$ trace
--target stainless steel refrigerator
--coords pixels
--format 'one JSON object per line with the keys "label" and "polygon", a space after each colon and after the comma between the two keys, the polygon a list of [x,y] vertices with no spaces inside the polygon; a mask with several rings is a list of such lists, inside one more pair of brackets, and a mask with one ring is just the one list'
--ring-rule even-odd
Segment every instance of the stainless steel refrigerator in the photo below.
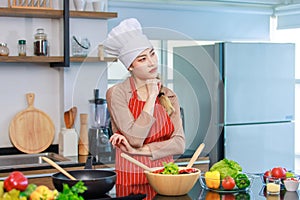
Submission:
{"label": "stainless steel refrigerator", "polygon": [[[294,123],[295,78],[294,74],[295,66],[295,49],[294,44],[264,43],[219,43],[214,45],[187,47],[180,47],[174,50],[174,68],[177,74],[181,74],[174,77],[174,88],[175,92],[179,92],[179,98],[186,105],[196,108],[201,106],[193,104],[182,95],[182,88],[177,81],[180,76],[187,77],[191,76],[195,78],[196,70],[198,73],[198,79],[205,80],[207,75],[201,72],[211,70],[215,81],[214,92],[209,92],[210,103],[205,106],[210,106],[215,103],[216,110],[209,112],[215,120],[211,122],[215,128],[210,132],[198,132],[196,137],[206,141],[211,141],[218,137],[216,144],[208,153],[214,162],[224,157],[235,160],[242,165],[244,171],[248,172],[259,173],[276,166],[282,166],[292,170],[294,169],[295,158]],[[203,86],[199,86],[197,82],[187,81],[192,85],[194,92],[200,94],[197,98],[197,102],[201,102],[205,98],[200,95],[208,92],[203,92]],[[190,68],[196,69],[191,75],[188,69]],[[205,109],[194,109],[200,112]],[[219,76],[215,76],[217,68]],[[207,113],[201,115],[203,119]],[[197,54],[197,58],[191,58]],[[185,112],[185,116],[190,114]],[[210,115],[206,118],[212,118]],[[200,54],[195,53],[202,51]]]}

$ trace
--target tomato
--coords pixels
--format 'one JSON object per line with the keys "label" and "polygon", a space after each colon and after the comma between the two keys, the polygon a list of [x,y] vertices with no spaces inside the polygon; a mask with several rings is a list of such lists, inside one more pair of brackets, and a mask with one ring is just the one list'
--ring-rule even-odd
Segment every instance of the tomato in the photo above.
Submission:
{"label": "tomato", "polygon": [[164,168],[160,169],[158,169],[154,171],[152,171],[152,173],[161,174],[164,170]]}
{"label": "tomato", "polygon": [[229,176],[225,177],[222,181],[222,185],[225,190],[232,190],[235,186],[235,182],[233,178]]}
{"label": "tomato", "polygon": [[266,177],[271,177],[272,176],[271,171],[272,170],[269,170],[265,172],[263,177],[264,181],[265,183],[266,181]]}
{"label": "tomato", "polygon": [[184,174],[195,173],[198,171],[196,169],[192,168],[186,168],[188,169],[183,169],[179,170],[179,174]]}
{"label": "tomato", "polygon": [[285,178],[286,174],[286,170],[284,168],[280,167],[274,167],[271,171],[272,177],[279,178]]}

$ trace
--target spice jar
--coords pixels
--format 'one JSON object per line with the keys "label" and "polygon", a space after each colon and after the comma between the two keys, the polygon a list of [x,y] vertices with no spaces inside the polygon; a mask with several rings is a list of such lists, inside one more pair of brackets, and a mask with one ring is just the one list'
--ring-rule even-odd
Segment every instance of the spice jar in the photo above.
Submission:
{"label": "spice jar", "polygon": [[6,43],[0,43],[0,56],[8,56],[9,54],[9,50]]}
{"label": "spice jar", "polygon": [[18,43],[18,50],[19,56],[26,56],[26,40],[19,40]]}
{"label": "spice jar", "polygon": [[44,32],[44,30],[43,28],[39,28],[38,27],[37,32],[34,36],[35,37],[34,46],[34,55],[41,56],[47,56],[48,54],[48,45],[47,36]]}

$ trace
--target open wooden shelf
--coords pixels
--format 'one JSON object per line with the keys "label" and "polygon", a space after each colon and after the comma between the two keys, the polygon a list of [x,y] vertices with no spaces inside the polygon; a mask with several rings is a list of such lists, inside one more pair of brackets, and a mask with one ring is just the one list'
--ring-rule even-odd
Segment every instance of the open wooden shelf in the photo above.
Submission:
{"label": "open wooden shelf", "polygon": [[64,56],[0,56],[0,62],[13,63],[50,63],[50,67],[69,67],[71,62],[114,62],[118,60],[112,57],[104,58],[103,60],[99,60],[99,57],[70,57],[69,40],[69,18],[99,19],[108,19],[117,17],[117,13],[113,12],[103,12],[81,11],[69,11],[69,5],[67,1],[64,1],[64,8],[67,10],[42,9],[36,8],[0,8],[0,16],[7,17],[37,18],[63,19],[63,23],[64,37],[63,39],[64,43]]}
{"label": "open wooden shelf", "polygon": [[[31,63],[52,63],[63,62],[64,58],[61,56],[0,56],[0,62],[9,63],[18,63],[22,62]],[[99,57],[70,57],[70,62],[75,62],[73,63],[80,62],[116,62],[117,60],[117,58],[113,57],[105,57],[104,60],[100,60]]]}
{"label": "open wooden shelf", "polygon": [[[37,18],[56,18],[58,19],[63,17],[63,11],[61,10],[50,10],[46,9],[18,8],[0,8],[0,16],[12,17],[16,17]],[[115,18],[117,17],[117,13],[113,12],[103,12],[83,11],[70,11],[70,17],[73,18],[80,18],[101,19],[106,19]]]}

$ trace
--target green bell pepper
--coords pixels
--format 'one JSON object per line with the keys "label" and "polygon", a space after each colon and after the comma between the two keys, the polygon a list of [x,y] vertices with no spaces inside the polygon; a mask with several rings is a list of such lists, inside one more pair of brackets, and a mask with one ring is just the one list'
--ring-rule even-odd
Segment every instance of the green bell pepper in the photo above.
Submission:
{"label": "green bell pepper", "polygon": [[250,187],[250,181],[247,175],[245,174],[239,173],[241,174],[237,174],[235,178],[235,182],[237,187],[240,189],[244,189],[248,187],[249,185]]}

